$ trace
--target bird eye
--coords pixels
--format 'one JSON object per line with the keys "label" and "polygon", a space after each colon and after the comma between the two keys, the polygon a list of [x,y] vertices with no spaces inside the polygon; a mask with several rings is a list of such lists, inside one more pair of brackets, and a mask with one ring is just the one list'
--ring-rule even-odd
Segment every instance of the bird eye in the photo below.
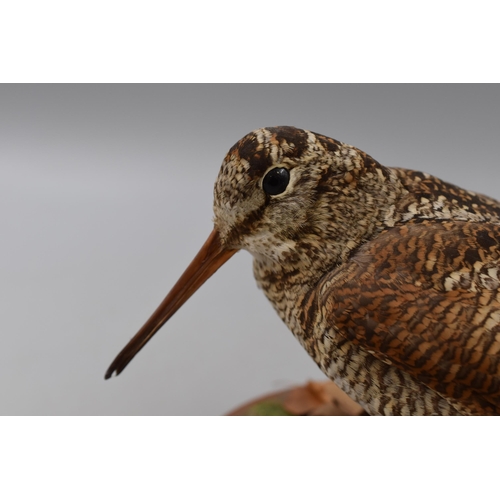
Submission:
{"label": "bird eye", "polygon": [[265,192],[270,195],[276,195],[284,192],[288,184],[290,179],[290,175],[288,170],[284,168],[274,168],[268,172],[265,176],[263,180],[262,186]]}

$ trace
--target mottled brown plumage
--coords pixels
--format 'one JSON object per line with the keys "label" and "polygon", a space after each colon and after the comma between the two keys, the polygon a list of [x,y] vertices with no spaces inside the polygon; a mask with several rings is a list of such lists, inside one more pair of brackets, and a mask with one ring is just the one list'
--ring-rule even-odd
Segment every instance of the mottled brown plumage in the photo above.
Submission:
{"label": "mottled brown plumage", "polygon": [[[254,255],[254,276],[275,309],[321,369],[370,414],[499,414],[500,406],[500,203],[490,198],[464,190],[424,173],[383,166],[360,150],[321,135],[291,127],[257,129],[240,140],[226,155],[214,189],[214,231],[197,258],[149,321],[110,366],[106,376],[120,372],[147,341],[178,308],[233,252],[244,248]],[[290,179],[283,192],[269,195],[262,181],[276,167],[287,170]]]}

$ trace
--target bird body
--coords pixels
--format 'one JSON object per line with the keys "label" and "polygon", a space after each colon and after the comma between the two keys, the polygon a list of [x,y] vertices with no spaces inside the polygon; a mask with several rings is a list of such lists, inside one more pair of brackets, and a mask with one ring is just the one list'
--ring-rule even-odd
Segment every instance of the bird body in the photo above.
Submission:
{"label": "bird body", "polygon": [[225,158],[214,188],[214,232],[179,282],[152,317],[111,365],[107,377],[115,370],[118,374],[159,328],[216,269],[240,248],[250,251],[254,258],[254,276],[273,307],[324,373],[372,415],[395,414],[500,414],[500,203],[485,196],[469,192],[421,172],[385,167],[358,149],[322,135],[290,127],[268,127],[250,133],[233,146]]}

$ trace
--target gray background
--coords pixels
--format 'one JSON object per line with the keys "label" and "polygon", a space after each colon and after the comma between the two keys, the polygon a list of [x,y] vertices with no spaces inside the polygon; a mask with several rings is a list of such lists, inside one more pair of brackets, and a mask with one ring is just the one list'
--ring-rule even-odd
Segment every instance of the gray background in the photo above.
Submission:
{"label": "gray background", "polygon": [[110,362],[156,307],[206,239],[212,227],[212,187],[225,152],[243,135],[255,128],[272,125],[293,125],[328,135],[361,148],[383,163],[426,171],[473,190],[500,197],[499,166],[496,148],[500,129],[500,87],[496,85],[343,85],[0,85],[0,173],[1,285],[0,414],[221,414],[258,395],[304,381],[325,378],[281,322],[253,281],[250,256],[242,251],[234,257],[194,295],[118,377],[105,382],[102,377]]}

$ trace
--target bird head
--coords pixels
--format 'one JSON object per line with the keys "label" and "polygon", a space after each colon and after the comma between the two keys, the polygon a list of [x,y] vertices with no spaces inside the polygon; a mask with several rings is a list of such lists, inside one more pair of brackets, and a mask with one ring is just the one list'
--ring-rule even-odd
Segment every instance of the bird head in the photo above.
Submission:
{"label": "bird head", "polygon": [[325,265],[342,260],[380,225],[393,201],[393,179],[389,170],[358,149],[322,135],[288,126],[258,129],[245,136],[230,149],[223,162],[214,189],[214,226],[224,247],[236,249],[247,249],[258,260],[270,260],[279,265],[300,262],[306,267],[319,259]]}

